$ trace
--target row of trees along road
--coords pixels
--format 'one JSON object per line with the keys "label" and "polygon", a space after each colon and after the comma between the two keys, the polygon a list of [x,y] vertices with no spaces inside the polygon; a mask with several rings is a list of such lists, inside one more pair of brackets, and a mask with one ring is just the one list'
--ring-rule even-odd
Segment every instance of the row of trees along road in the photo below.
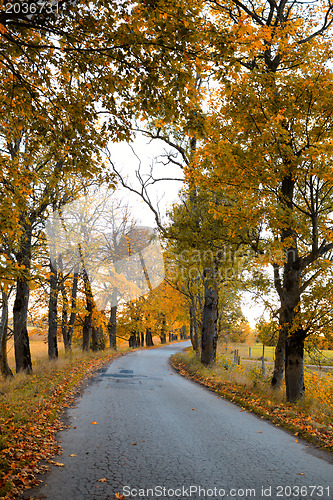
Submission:
{"label": "row of trees along road", "polygon": [[[330,319],[332,231],[331,227],[333,79],[330,63],[332,51],[332,4],[327,0],[320,0],[312,4],[271,0],[251,2],[235,0],[195,2],[170,2],[145,0],[140,2],[77,2],[73,5],[60,1],[51,12],[13,13],[4,5],[0,13],[1,133],[1,276],[4,310],[9,285],[15,284],[14,327],[16,370],[32,371],[26,323],[29,291],[34,280],[31,263],[35,240],[48,212],[78,195],[82,179],[114,182],[105,168],[100,152],[107,142],[130,138],[134,118],[144,118],[152,136],[161,138],[180,153],[187,184],[187,210],[177,209],[173,228],[189,218],[199,237],[195,242],[180,233],[177,243],[203,252],[205,244],[214,245],[213,257],[201,262],[204,288],[201,349],[201,360],[207,364],[215,360],[218,300],[221,287],[218,271],[223,263],[220,247],[225,244],[235,249],[244,248],[243,258],[246,266],[247,247],[255,252],[258,266],[270,265],[275,273],[272,283],[279,300],[279,333],[273,386],[279,387],[285,374],[288,400],[293,401],[303,395],[303,350],[306,337],[321,330]],[[197,214],[203,203],[210,222],[200,221]],[[192,307],[192,322],[199,327]]]}
{"label": "row of trees along road", "polygon": [[[312,4],[268,1],[250,2],[214,2],[204,3],[212,23],[210,47],[206,54],[206,64],[200,72],[192,73],[192,86],[196,91],[189,113],[173,126],[161,120],[151,120],[150,136],[164,140],[179,152],[186,174],[188,193],[185,213],[192,221],[191,230],[197,229],[204,240],[204,226],[194,214],[201,191],[210,196],[209,202],[212,218],[216,223],[214,230],[215,240],[221,237],[227,244],[251,248],[256,256],[257,267],[271,266],[273,274],[271,285],[278,296],[279,335],[272,386],[280,388],[285,372],[287,399],[293,402],[304,394],[303,363],[304,342],[310,335],[322,333],[330,329],[332,320],[331,308],[332,194],[332,121],[333,112],[332,89],[332,4],[321,0]],[[205,363],[214,361],[216,353],[216,325],[217,321],[219,252],[215,252],[215,261],[204,266],[205,300],[203,319],[201,360]],[[257,284],[267,291],[268,280],[255,277]],[[212,239],[208,232],[205,248],[211,247]],[[198,249],[198,239],[190,245]],[[178,224],[179,209],[173,224]]]}
{"label": "row of trees along road", "polygon": [[[32,258],[39,249],[40,235],[46,218],[52,209],[57,209],[80,194],[82,185],[93,182],[112,184],[112,176],[105,168],[100,152],[107,142],[129,138],[133,118],[162,104],[166,118],[181,112],[174,103],[181,100],[181,95],[186,83],[186,74],[183,58],[186,47],[183,19],[195,17],[195,7],[181,4],[172,7],[174,12],[172,29],[162,44],[158,34],[151,34],[146,20],[141,16],[145,5],[104,1],[68,3],[61,0],[51,7],[35,9],[35,3],[28,0],[20,9],[13,9],[11,4],[2,3],[0,14],[0,29],[1,161],[1,277],[2,301],[1,341],[5,341],[8,322],[8,297],[10,289],[15,289],[13,330],[14,334],[16,370],[32,370],[27,324],[29,294],[39,278],[32,266]],[[58,356],[54,341],[56,297],[50,293],[49,350],[50,357]],[[55,270],[51,268],[50,280],[51,290],[56,287]],[[188,60],[192,65],[195,61],[195,48],[193,44],[193,53]],[[74,277],[72,297],[75,303],[75,281]],[[10,373],[4,357],[4,372]],[[163,24],[166,20],[162,18],[158,21]]]}

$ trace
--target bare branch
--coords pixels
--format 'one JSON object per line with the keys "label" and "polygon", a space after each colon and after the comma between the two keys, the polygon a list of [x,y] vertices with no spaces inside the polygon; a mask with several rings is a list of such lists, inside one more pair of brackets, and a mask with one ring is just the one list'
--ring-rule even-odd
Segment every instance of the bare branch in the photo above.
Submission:
{"label": "bare branch", "polygon": [[157,226],[164,235],[165,233],[165,229],[162,223],[161,218],[160,212],[158,208],[154,206],[147,191],[147,184],[142,177],[140,172],[140,168],[136,171],[136,175],[140,183],[141,187],[140,189],[136,189],[127,183],[124,177],[120,172],[115,166],[111,159],[110,153],[107,148],[106,151],[107,157],[110,164],[120,183],[124,188],[140,197],[145,204],[149,207],[154,216],[155,220]]}

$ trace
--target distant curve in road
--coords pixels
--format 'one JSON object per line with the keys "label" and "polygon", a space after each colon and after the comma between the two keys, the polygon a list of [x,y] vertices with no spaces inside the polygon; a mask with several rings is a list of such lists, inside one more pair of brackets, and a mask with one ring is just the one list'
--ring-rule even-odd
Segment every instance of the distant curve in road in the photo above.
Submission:
{"label": "distant curve in road", "polygon": [[224,498],[272,500],[300,499],[305,500],[333,500],[333,473],[332,456],[315,448],[283,430],[227,401],[197,384],[182,377],[170,369],[169,357],[184,348],[184,342],[149,350],[136,351],[117,359],[95,377],[68,413],[71,426],[59,434],[63,451],[59,460],[64,467],[51,466],[51,471],[41,477],[44,482],[42,486],[26,492],[22,498],[60,500],[114,499],[116,492],[130,499],[219,499]]}

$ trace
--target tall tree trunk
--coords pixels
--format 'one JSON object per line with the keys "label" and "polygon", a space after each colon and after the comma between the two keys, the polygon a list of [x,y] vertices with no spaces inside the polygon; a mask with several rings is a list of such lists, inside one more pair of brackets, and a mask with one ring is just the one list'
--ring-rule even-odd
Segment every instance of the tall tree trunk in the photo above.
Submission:
{"label": "tall tree trunk", "polygon": [[91,324],[91,347],[92,351],[97,352],[100,348],[100,344],[99,339],[100,341],[99,334],[99,329],[94,326],[93,323],[93,319],[92,317]]}
{"label": "tall tree trunk", "polygon": [[214,272],[210,269],[204,269],[204,301],[202,325],[202,341],[201,362],[206,365],[216,362],[217,336],[218,305],[218,287]]}
{"label": "tall tree trunk", "polygon": [[23,268],[21,275],[17,280],[16,287],[16,293],[13,310],[13,320],[14,342],[15,352],[16,372],[24,371],[28,373],[32,373],[32,366],[30,348],[27,326],[28,307],[30,290],[29,285],[29,273],[31,265],[31,251],[32,231],[30,222],[22,225],[23,231],[20,242],[20,248],[17,254],[17,264]]}
{"label": "tall tree trunk", "polygon": [[286,364],[285,368],[286,378],[286,397],[289,402],[295,402],[299,399],[304,396],[305,389],[304,382],[304,368],[303,364],[304,348],[304,341],[306,337],[304,330],[300,329],[291,334],[286,340]]}
{"label": "tall tree trunk", "polygon": [[[166,323],[165,314],[163,313],[162,312],[161,329],[160,336],[161,344],[166,344]],[[146,339],[147,339],[147,329],[146,331]],[[148,347],[147,340],[146,340],[146,344]],[[151,345],[153,345],[152,343]]]}
{"label": "tall tree trunk", "polygon": [[103,333],[103,329],[101,325],[95,330],[97,331],[97,335],[98,349],[100,350],[104,350],[105,348],[105,338]]}
{"label": "tall tree trunk", "polygon": [[48,353],[49,359],[58,359],[57,333],[57,311],[58,289],[58,279],[57,266],[55,260],[51,259],[50,262],[50,277],[49,281],[50,287],[49,306],[48,317]]}
{"label": "tall tree trunk", "polygon": [[116,341],[117,329],[117,290],[115,289],[112,293],[111,307],[109,320],[108,325],[108,332],[109,336],[110,348],[116,350],[117,348],[117,339]]}
{"label": "tall tree trunk", "polygon": [[13,377],[13,373],[8,364],[7,353],[7,346],[8,324],[8,294],[3,289],[2,294],[2,311],[0,323],[0,371],[2,375],[6,378]]}
{"label": "tall tree trunk", "polygon": [[64,284],[63,284],[61,288],[62,302],[61,328],[61,331],[65,349],[65,351],[70,351],[71,349],[71,343],[69,342],[68,335],[68,306],[69,308],[68,299]]}
{"label": "tall tree trunk", "polygon": [[[275,276],[275,287],[279,295],[281,304],[280,311],[280,334],[279,339],[280,351],[277,352],[278,356],[275,361],[275,366],[274,373],[276,382],[274,383],[276,387],[281,380],[281,371],[283,374],[283,343],[284,341],[285,359],[286,396],[288,401],[295,401],[304,395],[303,355],[305,334],[301,326],[297,322],[297,313],[300,305],[301,291],[301,262],[298,254],[297,241],[297,235],[295,231],[292,227],[286,226],[281,233],[281,239],[282,243],[289,243],[285,250],[285,262],[283,268],[283,283],[281,284],[277,266],[274,270]],[[294,177],[290,174],[283,179],[281,186],[281,203],[285,210],[288,218],[290,217],[293,209],[293,201],[295,181]]]}
{"label": "tall tree trunk", "polygon": [[285,355],[286,333],[286,326],[280,327],[279,335],[277,343],[275,350],[275,356],[274,369],[272,378],[271,382],[271,386],[276,389],[280,389],[282,385],[284,377],[285,361]]}
{"label": "tall tree trunk", "polygon": [[86,307],[87,313],[85,317],[83,329],[83,338],[82,347],[83,351],[88,351],[91,346],[93,351],[98,351],[98,331],[95,327],[93,323],[93,313],[96,306],[95,305],[94,299],[88,274],[86,270],[82,252],[81,245],[79,245],[79,249],[82,267],[82,272],[85,292],[86,300]]}
{"label": "tall tree trunk", "polygon": [[146,330],[146,335],[145,333],[146,341],[146,346],[149,347],[154,345],[152,336],[151,329],[147,327]]}
{"label": "tall tree trunk", "polygon": [[85,351],[89,351],[90,347],[91,333],[91,317],[89,313],[85,315],[84,321],[82,335],[82,350]]}
{"label": "tall tree trunk", "polygon": [[62,256],[60,255],[58,260],[59,268],[58,278],[59,286],[62,298],[62,303],[61,326],[61,331],[65,349],[66,352],[71,350],[71,343],[69,342],[68,335],[69,326],[68,324],[69,304],[65,285],[65,281],[63,273],[63,267]]}
{"label": "tall tree trunk", "polygon": [[109,336],[110,348],[116,350],[117,348],[117,343],[116,339],[117,331],[117,305],[113,305],[115,306],[111,306],[109,322],[108,323],[108,330]]}
{"label": "tall tree trunk", "polygon": [[190,322],[190,338],[193,350],[195,351],[194,342],[194,323],[192,313],[192,309],[190,306],[189,310]]}
{"label": "tall tree trunk", "polygon": [[78,284],[79,270],[76,268],[74,271],[72,287],[71,298],[71,311],[67,332],[67,337],[65,345],[65,350],[71,350],[72,340],[74,331],[74,327],[76,318],[76,301]]}
{"label": "tall tree trunk", "polygon": [[132,332],[129,339],[129,347],[137,347],[137,339],[136,332]]}
{"label": "tall tree trunk", "polygon": [[197,354],[198,356],[200,353],[200,348],[199,331],[197,318],[195,306],[195,303],[193,295],[191,295],[190,317],[191,322],[192,320],[193,328],[193,335],[192,344],[193,348]]}
{"label": "tall tree trunk", "polygon": [[16,293],[13,311],[13,322],[15,354],[16,372],[25,371],[28,373],[32,373],[32,366],[27,324],[27,320],[29,296],[29,281],[24,277],[17,280]]}

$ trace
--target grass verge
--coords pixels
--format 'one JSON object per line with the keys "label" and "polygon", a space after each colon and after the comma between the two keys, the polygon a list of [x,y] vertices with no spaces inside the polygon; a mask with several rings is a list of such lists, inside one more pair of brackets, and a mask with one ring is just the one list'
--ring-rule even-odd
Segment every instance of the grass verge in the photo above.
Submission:
{"label": "grass verge", "polygon": [[72,403],[79,387],[83,380],[93,375],[98,369],[123,353],[109,351],[91,354],[76,353],[53,362],[41,360],[34,365],[34,371],[32,375],[18,374],[11,380],[1,381],[0,386],[0,499],[10,500],[18,497],[24,489],[38,484],[36,474],[45,470],[47,466],[39,465],[41,461],[48,461],[61,450],[56,440],[56,434],[63,426],[60,417],[61,411]]}
{"label": "grass verge", "polygon": [[225,398],[241,406],[244,410],[248,410],[292,432],[296,437],[300,437],[328,451],[333,451],[333,377],[331,373],[323,375],[309,372],[304,373],[307,390],[305,399],[295,404],[287,403],[282,391],[277,393],[270,388],[270,377],[263,378],[261,371],[258,367],[251,368],[235,365],[225,358],[220,356],[217,363],[210,367],[203,366],[193,352],[184,352],[174,355],[171,359],[171,364],[180,374],[201,384]]}

